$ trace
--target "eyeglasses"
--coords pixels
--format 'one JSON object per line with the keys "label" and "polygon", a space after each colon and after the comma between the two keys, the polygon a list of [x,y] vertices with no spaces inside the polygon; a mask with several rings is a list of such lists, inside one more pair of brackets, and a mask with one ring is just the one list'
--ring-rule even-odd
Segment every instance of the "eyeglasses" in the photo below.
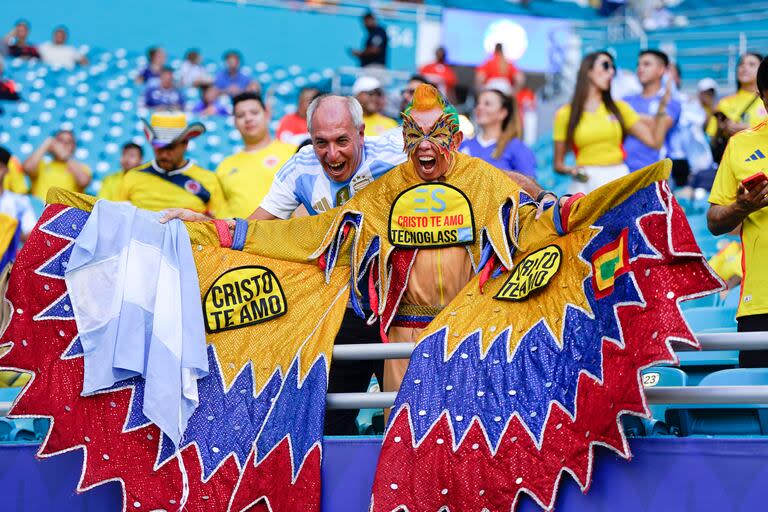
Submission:
{"label": "eyeglasses", "polygon": [[615,69],[615,68],[614,64],[610,61],[609,60],[605,60],[601,63],[603,70],[607,71]]}

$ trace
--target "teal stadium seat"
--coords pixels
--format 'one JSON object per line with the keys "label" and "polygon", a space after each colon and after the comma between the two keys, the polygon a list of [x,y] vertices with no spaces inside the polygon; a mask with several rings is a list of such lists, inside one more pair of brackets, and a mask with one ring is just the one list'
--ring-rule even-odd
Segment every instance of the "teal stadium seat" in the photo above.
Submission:
{"label": "teal stadium seat", "polygon": [[7,442],[11,440],[11,436],[13,431],[14,431],[15,427],[12,421],[5,418],[0,418],[0,442]]}
{"label": "teal stadium seat", "polygon": [[[715,371],[735,368],[738,364],[739,351],[735,350],[722,350],[718,351],[687,351],[677,352],[680,365],[686,372],[688,376],[688,385],[695,385],[707,375]],[[684,308],[683,314],[694,333],[736,332],[737,325],[735,319],[736,310],[732,308],[725,308],[721,306]],[[712,300],[717,300],[715,295]]]}
{"label": "teal stadium seat", "polygon": [[[685,436],[703,435],[712,436],[763,436],[768,435],[768,404],[738,404],[730,405],[718,404],[707,406],[698,406],[694,408],[671,407],[667,410],[666,417],[667,423],[679,430],[680,435]],[[739,368],[714,372],[700,380],[699,386],[727,386],[768,385],[768,369],[758,369]]]}

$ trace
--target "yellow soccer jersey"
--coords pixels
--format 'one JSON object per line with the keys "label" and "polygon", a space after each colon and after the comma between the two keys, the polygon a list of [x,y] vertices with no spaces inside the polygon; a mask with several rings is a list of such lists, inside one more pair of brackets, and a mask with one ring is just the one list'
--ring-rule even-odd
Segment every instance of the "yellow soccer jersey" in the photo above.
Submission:
{"label": "yellow soccer jersey", "polygon": [[[68,171],[66,162],[52,161],[41,161],[38,167],[38,173],[36,177],[32,179],[32,194],[45,202],[48,190],[52,187],[58,187],[66,190],[83,193],[83,189],[78,186],[74,176]],[[90,175],[91,171],[88,166],[84,166],[87,173]]]}
{"label": "yellow soccer jersey", "polygon": [[742,254],[742,247],[740,242],[732,241],[715,255],[709,259],[708,263],[722,279],[726,281],[734,277],[742,277],[742,270],[741,266]]}
{"label": "yellow soccer jersey", "polygon": [[[768,120],[753,128],[744,130],[730,138],[715,178],[709,199],[710,203],[723,206],[731,205],[735,201],[739,183],[746,178],[758,172],[768,172]],[[765,263],[765,259],[768,254],[768,237],[764,235],[768,230],[768,208],[764,208],[746,217],[742,224],[742,239],[743,245],[742,272],[743,276],[741,297],[737,317],[768,313],[768,267]]]}
{"label": "yellow soccer jersey", "polygon": [[251,152],[241,151],[224,159],[215,170],[228,205],[228,211],[219,215],[221,217],[232,217],[247,218],[256,210],[269,190],[277,172],[290,157],[295,153],[296,147],[290,144],[275,140],[263,149]]}
{"label": "yellow soccer jersey", "polygon": [[[620,164],[624,162],[625,154],[623,146],[621,126],[613,114],[601,103],[598,109],[594,112],[583,112],[574,132],[574,150],[577,166],[603,166]],[[565,142],[570,111],[570,105],[565,105],[558,110],[555,117],[553,132],[553,139],[557,142]],[[639,120],[639,116],[631,106],[623,101],[615,101],[617,107],[622,116],[626,130],[630,128]]]}
{"label": "yellow soccer jersey", "polygon": [[388,130],[397,127],[398,123],[393,119],[383,115],[376,113],[369,116],[364,116],[363,121],[365,125],[365,136],[379,136]]}
{"label": "yellow soccer jersey", "polygon": [[[130,202],[137,207],[153,211],[158,211],[170,208],[184,208],[215,216],[222,211],[226,211],[226,203],[217,178],[213,172],[204,169],[191,162],[183,167],[169,173],[170,180],[157,175],[158,172],[163,173],[150,162],[126,172],[121,184],[117,200]],[[210,194],[206,201],[197,195],[201,190],[201,186]],[[178,185],[170,179],[177,179],[183,185]]]}
{"label": "yellow soccer jersey", "polygon": [[23,195],[29,193],[29,186],[28,184],[20,162],[16,157],[11,157],[8,166],[8,172],[4,178],[2,184],[3,190],[8,190],[15,193]]}
{"label": "yellow soccer jersey", "polygon": [[[736,122],[744,122],[751,127],[755,127],[768,117],[764,104],[756,94],[749,91],[739,90],[735,94],[722,98],[719,102],[715,110],[723,113],[730,120]],[[717,129],[717,122],[714,117],[710,117],[707,127],[707,133],[711,136],[715,136]]]}
{"label": "yellow soccer jersey", "polygon": [[119,196],[121,184],[126,171],[120,171],[106,177],[102,182],[101,188],[99,189],[98,198],[113,201],[117,201]]}

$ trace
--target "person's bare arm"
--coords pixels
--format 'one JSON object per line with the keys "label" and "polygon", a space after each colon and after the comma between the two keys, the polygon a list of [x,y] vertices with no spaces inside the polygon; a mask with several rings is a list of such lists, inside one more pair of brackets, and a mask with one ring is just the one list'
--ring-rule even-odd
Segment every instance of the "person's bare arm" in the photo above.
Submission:
{"label": "person's bare arm", "polygon": [[[171,208],[163,211],[163,215],[160,220],[161,223],[166,223],[173,219],[178,219],[189,222],[206,222],[214,219],[213,218],[202,213],[196,212],[192,210],[180,208]],[[271,214],[259,206],[246,220],[253,220],[257,221],[264,220],[278,220],[279,218]]]}
{"label": "person's bare arm", "polygon": [[565,165],[565,161],[566,149],[565,142],[561,141],[555,141],[554,146],[553,167],[556,173],[572,176],[576,176],[581,172],[581,168],[577,166],[569,166]]}
{"label": "person's bare arm", "polygon": [[658,110],[650,123],[638,121],[633,126],[628,129],[629,133],[638,139],[647,146],[655,149],[659,149],[663,146],[666,135],[674,123],[673,119],[666,113],[666,108],[671,98],[671,86],[669,83],[659,104]]}
{"label": "person's bare arm", "polygon": [[721,235],[729,232],[736,228],[744,219],[752,213],[768,206],[768,182],[762,186],[756,188],[751,191],[746,190],[742,184],[739,184],[736,200],[734,203],[725,206],[721,205],[711,204],[707,212],[707,218],[708,228],[711,233],[715,235]]}
{"label": "person's bare arm", "polygon": [[278,220],[279,218],[273,215],[261,207],[258,207],[248,218],[247,220],[253,220],[257,221],[262,220]]}
{"label": "person's bare arm", "polygon": [[661,113],[656,115],[650,123],[639,121],[627,130],[630,134],[638,139],[647,146],[655,149],[659,149],[663,146],[666,135],[673,124],[673,120],[665,113]]}
{"label": "person's bare arm", "polygon": [[49,137],[23,162],[22,167],[25,173],[32,178],[36,177],[38,173],[38,168],[40,163],[46,154],[49,152],[53,139]]}
{"label": "person's bare arm", "polygon": [[543,190],[536,181],[529,177],[523,174],[519,173],[515,171],[507,171],[506,174],[526,192],[534,198],[536,198]]}
{"label": "person's bare arm", "polygon": [[73,176],[78,186],[82,189],[88,186],[91,181],[92,177],[86,170],[84,164],[81,163],[74,160],[69,160],[67,163],[67,169]]}

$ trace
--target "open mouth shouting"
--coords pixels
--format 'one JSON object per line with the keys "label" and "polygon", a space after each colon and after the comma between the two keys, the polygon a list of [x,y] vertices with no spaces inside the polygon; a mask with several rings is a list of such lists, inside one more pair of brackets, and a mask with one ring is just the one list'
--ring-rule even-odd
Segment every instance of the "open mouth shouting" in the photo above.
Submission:
{"label": "open mouth shouting", "polygon": [[332,178],[339,178],[344,176],[346,168],[346,161],[339,162],[333,163],[326,161],[325,163],[327,171]]}
{"label": "open mouth shouting", "polygon": [[436,158],[431,156],[420,156],[418,159],[420,165],[424,171],[429,172],[433,170],[436,164]]}

